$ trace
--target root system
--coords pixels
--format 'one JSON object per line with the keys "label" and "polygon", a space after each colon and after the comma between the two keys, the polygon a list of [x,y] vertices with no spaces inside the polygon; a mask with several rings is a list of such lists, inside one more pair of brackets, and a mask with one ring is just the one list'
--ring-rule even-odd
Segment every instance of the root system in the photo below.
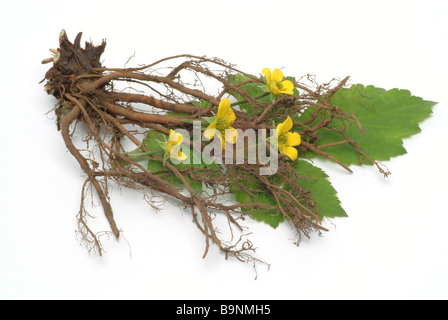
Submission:
{"label": "root system", "polygon": [[[151,131],[169,134],[170,130],[180,128],[193,132],[192,123],[214,115],[222,98],[228,96],[244,99],[233,104],[237,119],[233,124],[236,129],[270,129],[289,115],[296,115],[311,107],[315,108],[314,116],[302,123],[294,123],[294,127],[301,128],[302,144],[298,147],[300,156],[306,158],[307,152],[312,152],[337,163],[350,172],[349,168],[324,151],[324,147],[316,147],[320,129],[337,130],[341,135],[341,141],[336,144],[347,144],[359,151],[360,156],[369,159],[343,129],[331,128],[332,119],[337,118],[361,126],[354,115],[345,113],[328,102],[333,94],[346,85],[348,78],[333,81],[329,84],[317,85],[310,76],[293,84],[301,95],[283,96],[273,102],[258,100],[248,95],[242,86],[262,84],[262,80],[238,69],[233,65],[220,59],[188,55],[179,55],[165,58],[147,65],[134,68],[107,68],[102,65],[100,59],[106,47],[105,41],[96,46],[88,41],[82,49],[80,32],[72,44],[64,31],[60,35],[58,49],[54,50],[55,56],[45,61],[53,64],[45,76],[45,88],[48,94],[53,95],[58,101],[55,111],[59,128],[66,146],[86,175],[78,217],[80,238],[91,249],[102,255],[103,249],[98,233],[91,229],[88,224],[89,216],[85,209],[85,196],[89,187],[96,191],[113,235],[118,238],[120,234],[109,199],[108,185],[112,182],[144,193],[151,204],[156,208],[155,197],[161,197],[189,209],[194,223],[205,238],[204,258],[211,246],[216,245],[226,258],[231,257],[244,262],[254,262],[259,261],[254,255],[255,248],[247,236],[249,232],[240,223],[252,213],[267,211],[280,213],[298,233],[299,237],[326,231],[308,191],[303,189],[295,182],[300,178],[293,168],[292,162],[280,157],[278,172],[272,176],[263,176],[258,173],[260,164],[225,165],[225,170],[220,166],[183,169],[155,154],[150,158],[164,164],[162,168],[155,172],[129,155],[129,151],[137,148],[148,153],[152,151],[144,141],[146,134]],[[273,196],[275,203],[230,203],[223,200],[233,187],[250,194],[268,194]],[[223,239],[215,224],[215,218],[219,215],[227,219],[232,240]],[[87,148],[77,147],[72,139],[75,131],[82,132]],[[237,108],[242,102],[252,109],[251,115]],[[236,84],[231,79],[236,74],[243,75],[246,80]],[[170,175],[182,182],[182,186],[163,178]],[[204,190],[200,192],[191,186],[195,183],[202,183]],[[313,121],[320,118],[327,119],[315,125]]]}

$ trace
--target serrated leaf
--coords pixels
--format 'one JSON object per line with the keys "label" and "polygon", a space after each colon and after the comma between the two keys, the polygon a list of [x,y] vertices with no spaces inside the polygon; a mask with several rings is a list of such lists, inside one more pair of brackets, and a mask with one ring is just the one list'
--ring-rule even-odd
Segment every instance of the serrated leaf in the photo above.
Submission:
{"label": "serrated leaf", "polygon": [[330,218],[341,217],[347,217],[347,214],[342,207],[337,195],[336,191],[328,179],[328,175],[321,169],[304,160],[299,160],[293,165],[300,178],[296,182],[299,186],[306,190],[311,190],[310,194],[308,195],[314,203],[314,210],[321,220],[324,217]]}
{"label": "serrated leaf", "polygon": [[[346,114],[355,114],[366,133],[361,133],[357,124],[351,120],[351,125],[338,119],[333,119],[330,126],[336,129],[341,129],[345,127],[350,138],[357,142],[365,154],[375,161],[384,161],[396,156],[402,155],[406,153],[403,143],[403,139],[421,131],[418,124],[429,116],[432,108],[436,103],[414,96],[407,90],[394,89],[387,91],[378,87],[358,85],[339,90],[331,99],[331,105],[340,107]],[[361,158],[358,152],[348,144],[344,144],[321,149],[347,165],[356,164],[373,164],[365,158]],[[340,133],[326,129],[321,129],[316,132],[320,135],[319,146],[344,140]],[[315,109],[310,107],[298,120],[299,122],[308,119]],[[320,116],[311,126],[322,120]]]}
{"label": "serrated leaf", "polygon": [[[337,196],[337,192],[331,184],[326,173],[319,168],[314,166],[308,162],[303,160],[299,160],[293,165],[298,174],[298,179],[293,181],[303,189],[310,192],[306,195],[312,202],[311,210],[321,219],[325,217],[329,218],[342,217],[348,217]],[[251,173],[240,173],[243,175],[242,179],[245,183],[244,186],[255,191],[249,192],[243,190],[233,183],[230,187],[230,191],[234,194],[237,201],[242,204],[261,204],[275,208],[266,209],[261,206],[246,208],[242,208],[242,212],[250,214],[257,220],[264,222],[275,228],[284,220],[283,214],[279,208],[276,200],[272,194],[267,190],[263,193],[263,187]],[[271,182],[283,187],[287,190],[291,190],[291,186],[277,176],[273,176],[269,178]],[[301,202],[305,205],[305,201]]]}

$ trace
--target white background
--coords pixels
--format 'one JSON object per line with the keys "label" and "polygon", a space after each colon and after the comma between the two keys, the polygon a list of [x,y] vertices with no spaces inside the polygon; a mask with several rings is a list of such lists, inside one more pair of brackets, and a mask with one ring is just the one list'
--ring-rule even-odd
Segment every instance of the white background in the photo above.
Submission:
{"label": "white background", "polygon": [[[0,5],[1,64],[0,75],[1,100],[0,107],[0,298],[5,299],[448,299],[448,259],[447,160],[448,114],[447,110],[448,6],[446,1],[263,1],[35,1],[2,1]],[[414,95],[439,102],[432,116],[421,125],[422,133],[404,141],[408,154],[385,163],[393,174],[386,180],[372,167],[355,167],[352,175],[329,163],[318,163],[326,170],[350,218],[325,223],[330,230],[322,237],[314,236],[297,247],[293,244],[294,232],[285,224],[276,229],[249,219],[244,224],[253,231],[251,239],[258,248],[256,256],[271,263],[270,271],[260,264],[257,281],[252,266],[223,258],[215,247],[203,261],[204,240],[187,211],[168,205],[159,213],[155,212],[134,192],[112,189],[112,200],[117,222],[124,235],[121,241],[103,239],[107,254],[101,258],[87,253],[75,237],[76,219],[84,177],[77,163],[67,151],[56,128],[53,114],[45,115],[56,103],[39,84],[49,66],[39,64],[58,43],[58,33],[65,28],[71,40],[81,30],[85,39],[99,43],[105,37],[108,43],[103,59],[107,67],[122,67],[130,56],[137,53],[132,63],[149,63],[164,57],[183,53],[221,57],[249,73],[257,74],[265,67],[284,67],[284,74],[299,76],[312,73],[322,82],[349,75],[353,83],[371,84],[388,89],[397,87],[410,90]],[[98,216],[94,223],[96,230],[108,230],[100,207],[91,212]]]}

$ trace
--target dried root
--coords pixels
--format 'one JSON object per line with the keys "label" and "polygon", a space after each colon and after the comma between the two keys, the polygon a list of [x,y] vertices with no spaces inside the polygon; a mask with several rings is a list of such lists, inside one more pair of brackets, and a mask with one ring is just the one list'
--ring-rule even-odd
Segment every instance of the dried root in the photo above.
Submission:
{"label": "dried root", "polygon": [[[204,258],[212,244],[216,245],[226,258],[231,257],[244,262],[254,263],[262,262],[253,256],[255,249],[240,221],[253,213],[274,212],[284,216],[300,237],[315,232],[326,231],[307,190],[302,189],[295,181],[299,178],[290,161],[280,158],[278,172],[272,176],[259,175],[260,164],[226,165],[224,172],[220,166],[193,169],[181,169],[156,154],[151,158],[165,164],[156,173],[129,156],[129,145],[148,153],[152,152],[144,142],[144,138],[149,130],[169,134],[171,129],[182,129],[193,132],[192,122],[214,114],[222,98],[229,94],[244,99],[233,106],[244,103],[251,107],[253,116],[234,108],[237,119],[233,126],[238,129],[271,129],[273,122],[277,123],[287,115],[299,114],[310,107],[317,107],[311,118],[303,123],[294,123],[294,127],[301,127],[302,143],[299,147],[299,153],[304,156],[310,151],[332,160],[351,172],[349,168],[323,150],[325,146],[315,147],[319,137],[317,130],[324,128],[331,130],[331,119],[336,118],[361,126],[354,115],[345,114],[337,107],[329,105],[329,100],[336,91],[346,85],[348,77],[333,84],[309,86],[296,82],[295,86],[301,96],[284,96],[272,102],[260,101],[247,94],[243,86],[249,84],[258,85],[262,80],[237,69],[223,60],[189,55],[172,56],[138,68],[106,68],[101,65],[100,58],[106,46],[105,40],[98,47],[86,42],[84,49],[80,45],[81,33],[72,44],[65,32],[60,35],[60,48],[53,50],[54,58],[44,60],[54,64],[46,75],[45,90],[59,100],[56,112],[58,125],[67,148],[76,160],[87,177],[83,187],[81,205],[78,217],[80,238],[90,249],[102,254],[103,250],[98,234],[90,229],[87,222],[88,215],[84,207],[84,197],[89,186],[94,190],[99,198],[113,235],[118,238],[120,234],[108,196],[107,186],[109,181],[143,192],[151,202],[153,193],[189,208],[194,222],[205,238]],[[236,188],[250,195],[263,193],[272,195],[276,203],[228,203],[221,201],[230,191]],[[86,130],[85,139],[89,151],[87,155],[73,144],[71,129],[73,125],[81,123]],[[213,221],[217,215],[226,217],[231,235],[231,241],[223,240]],[[359,151],[361,156],[368,158],[343,130],[339,130],[342,138],[339,144],[350,144]],[[248,80],[237,84],[229,80],[236,74],[244,75]],[[191,186],[195,181],[207,186],[206,191],[198,192]],[[169,175],[174,176],[182,182],[182,188],[163,177]],[[327,115],[318,125],[310,126],[323,114]],[[221,88],[218,92],[210,93],[208,87]]]}

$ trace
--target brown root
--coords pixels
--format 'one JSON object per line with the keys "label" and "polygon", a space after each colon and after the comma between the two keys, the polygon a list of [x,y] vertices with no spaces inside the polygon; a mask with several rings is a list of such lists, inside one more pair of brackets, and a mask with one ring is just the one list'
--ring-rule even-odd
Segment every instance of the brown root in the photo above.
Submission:
{"label": "brown root", "polygon": [[[243,262],[253,263],[262,262],[253,256],[255,248],[247,237],[248,233],[240,223],[243,218],[257,212],[273,212],[280,215],[296,229],[299,236],[307,236],[311,233],[326,231],[308,191],[303,189],[295,182],[300,178],[290,162],[280,158],[278,173],[272,177],[259,175],[259,164],[227,165],[225,173],[218,167],[191,169],[181,169],[155,154],[151,159],[164,164],[163,169],[154,172],[129,156],[127,146],[132,145],[144,152],[152,152],[144,143],[144,136],[150,130],[167,134],[171,129],[182,128],[191,132],[193,120],[202,121],[203,116],[212,116],[216,110],[221,98],[230,93],[243,99],[234,106],[244,103],[253,108],[253,117],[235,108],[237,119],[233,126],[238,129],[258,128],[271,129],[273,121],[277,123],[287,115],[301,113],[309,107],[317,107],[310,120],[293,125],[304,129],[300,133],[304,138],[299,150],[304,154],[309,150],[337,163],[350,172],[348,167],[322,150],[325,146],[318,147],[310,141],[318,141],[317,131],[322,128],[332,129],[329,125],[334,117],[342,117],[362,128],[354,115],[346,115],[336,107],[329,104],[330,97],[347,84],[348,77],[338,82],[336,86],[325,85],[312,88],[296,82],[295,86],[301,92],[300,96],[285,96],[272,103],[254,99],[243,90],[243,85],[261,83],[260,79],[240,71],[230,64],[219,59],[184,55],[169,57],[138,68],[106,68],[101,66],[100,59],[106,44],[104,40],[98,47],[86,42],[85,48],[80,47],[81,33],[72,44],[64,31],[60,36],[60,46],[53,61],[53,66],[46,74],[46,91],[59,100],[59,107],[56,111],[62,136],[67,148],[77,161],[87,178],[83,187],[81,206],[78,217],[80,238],[101,255],[103,250],[98,234],[89,228],[84,204],[84,195],[89,186],[94,189],[100,200],[113,235],[118,238],[120,234],[108,197],[107,182],[112,181],[122,186],[145,192],[149,191],[189,208],[194,222],[205,238],[204,259],[213,243],[227,257],[231,257]],[[271,204],[253,202],[234,204],[223,203],[221,199],[230,193],[233,187],[250,195],[269,194],[276,200]],[[86,129],[85,140],[90,153],[86,155],[73,144],[70,129],[74,123],[82,123]],[[230,241],[222,239],[214,223],[217,214],[227,219],[231,237]],[[356,144],[342,131],[342,143],[350,144],[364,157],[369,159]],[[218,93],[212,94],[206,91],[206,82],[212,82],[223,88]],[[248,79],[235,85],[230,79],[235,74],[242,74]],[[196,181],[207,187],[207,192],[197,192],[192,186]],[[331,115],[314,127],[310,127],[322,114]],[[182,188],[166,179],[170,175],[182,183]],[[166,63],[176,63],[174,67],[165,67]],[[283,185],[276,183],[278,178],[283,179]]]}

